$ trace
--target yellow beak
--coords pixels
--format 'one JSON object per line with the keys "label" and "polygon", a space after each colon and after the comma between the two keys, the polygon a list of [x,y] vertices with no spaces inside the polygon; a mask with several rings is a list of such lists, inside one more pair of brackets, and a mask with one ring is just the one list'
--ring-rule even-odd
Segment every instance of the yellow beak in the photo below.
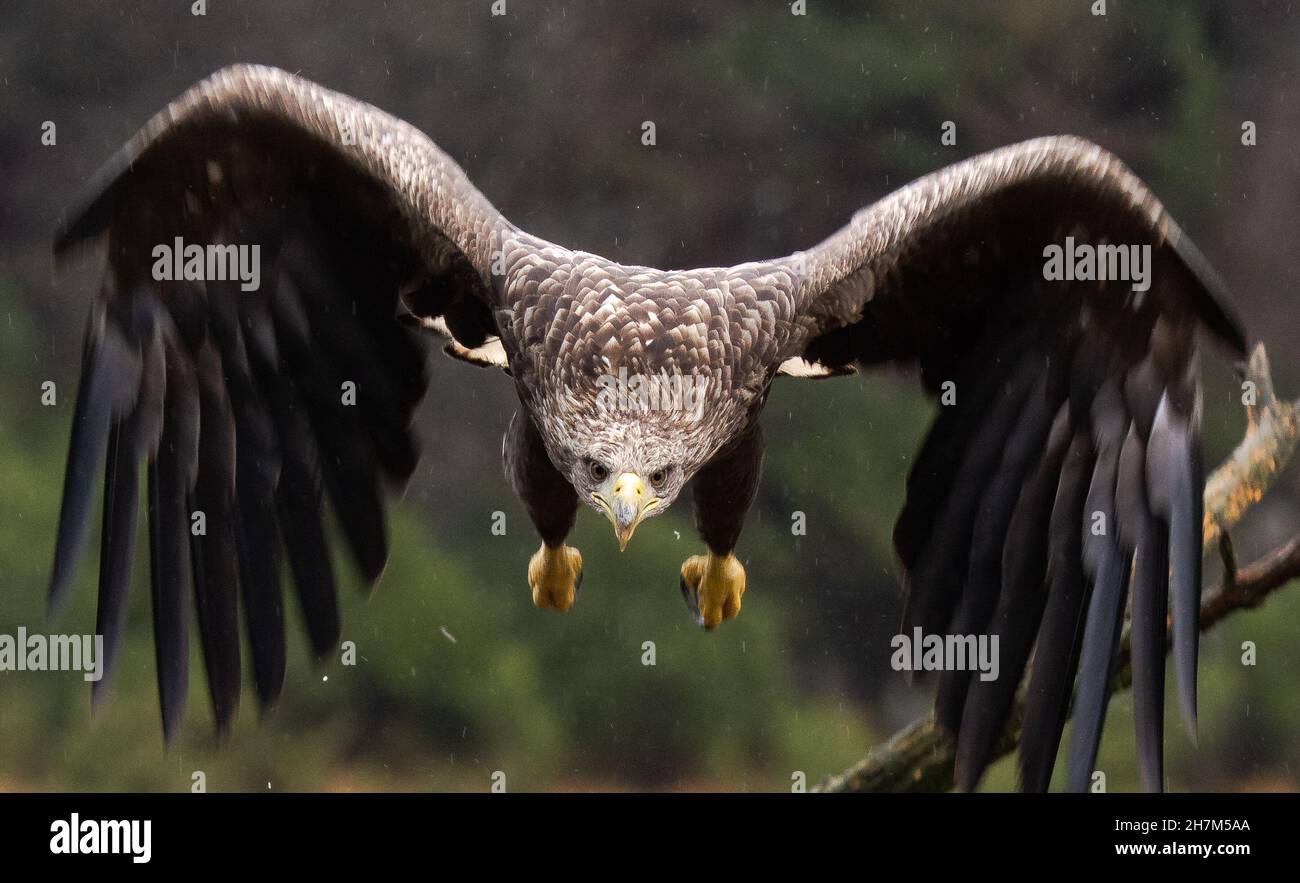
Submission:
{"label": "yellow beak", "polygon": [[627,472],[620,475],[613,481],[611,497],[608,501],[601,494],[593,493],[593,498],[605,511],[613,526],[621,551],[625,550],[636,528],[647,512],[659,505],[659,500],[647,493],[644,481],[634,473]]}

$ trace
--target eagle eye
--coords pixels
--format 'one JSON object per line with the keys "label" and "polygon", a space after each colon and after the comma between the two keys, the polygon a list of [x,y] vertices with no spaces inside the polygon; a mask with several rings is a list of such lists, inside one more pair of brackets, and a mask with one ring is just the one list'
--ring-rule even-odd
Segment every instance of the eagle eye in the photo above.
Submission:
{"label": "eagle eye", "polygon": [[661,468],[654,471],[650,476],[650,481],[653,486],[657,488],[661,487],[667,479],[667,471],[665,468]]}
{"label": "eagle eye", "polygon": [[608,469],[602,464],[597,461],[593,460],[589,462],[589,474],[592,479],[597,482],[603,482],[608,476]]}

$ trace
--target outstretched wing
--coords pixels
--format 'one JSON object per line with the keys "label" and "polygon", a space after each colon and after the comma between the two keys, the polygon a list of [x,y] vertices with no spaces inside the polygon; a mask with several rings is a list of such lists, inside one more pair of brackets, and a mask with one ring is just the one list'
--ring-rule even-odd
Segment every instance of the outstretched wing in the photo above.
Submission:
{"label": "outstretched wing", "polygon": [[[940,410],[908,476],[906,501],[893,535],[909,588],[903,632],[945,635],[994,634],[1000,638],[1000,676],[988,682],[958,670],[941,675],[935,716],[957,739],[956,782],[966,790],[978,784],[1028,669],[1020,758],[1021,787],[1046,790],[1073,695],[1073,725],[1067,765],[1068,788],[1083,789],[1093,768],[1130,585],[1137,740],[1143,782],[1150,791],[1161,787],[1166,612],[1172,613],[1175,665],[1184,720],[1194,731],[1202,529],[1197,330],[1204,327],[1236,356],[1245,356],[1245,341],[1212,270],[1146,187],[1112,155],[1075,138],[1046,138],[997,150],[924,177],[857,214],[849,225],[814,249],[788,259],[804,277],[796,296],[798,315],[815,329],[800,356],[824,367],[917,360],[926,389],[940,397]],[[1094,250],[1089,271],[1081,245]]]}
{"label": "outstretched wing", "polygon": [[[85,538],[98,463],[105,462],[97,631],[105,636],[106,671],[111,674],[119,646],[131,569],[140,464],[147,462],[147,505],[158,679],[165,736],[178,729],[186,696],[191,582],[216,725],[224,731],[238,707],[241,673],[238,609],[242,606],[257,693],[264,707],[278,699],[286,666],[280,562],[287,557],[314,651],[323,655],[337,644],[341,625],[322,515],[325,494],[364,580],[377,580],[387,556],[381,484],[407,480],[419,457],[410,422],[427,384],[424,347],[398,317],[408,314],[440,322],[464,348],[473,349],[496,333],[491,311],[490,249],[507,224],[450,159],[420,132],[376,109],[275,69],[243,66],[225,69],[192,88],[148,123],[91,183],[91,197],[57,234],[56,252],[95,237],[107,246],[107,268],[87,330],[50,591],[53,609],[65,599]],[[97,699],[109,681],[94,685]]]}

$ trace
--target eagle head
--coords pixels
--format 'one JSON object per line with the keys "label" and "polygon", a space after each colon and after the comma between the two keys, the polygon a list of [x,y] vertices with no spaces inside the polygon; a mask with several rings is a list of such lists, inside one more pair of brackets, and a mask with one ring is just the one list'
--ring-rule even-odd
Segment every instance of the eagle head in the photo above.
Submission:
{"label": "eagle head", "polygon": [[609,518],[621,550],[625,549],[638,524],[665,511],[676,499],[685,484],[739,428],[731,403],[720,399],[709,390],[715,379],[712,373],[686,374],[638,374],[620,369],[575,382],[545,405],[540,428],[553,464],[569,480],[581,501]]}

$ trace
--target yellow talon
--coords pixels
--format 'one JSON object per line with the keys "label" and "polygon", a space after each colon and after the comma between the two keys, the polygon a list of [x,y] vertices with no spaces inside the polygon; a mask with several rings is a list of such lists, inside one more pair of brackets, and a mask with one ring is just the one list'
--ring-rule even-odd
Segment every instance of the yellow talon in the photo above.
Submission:
{"label": "yellow talon", "polygon": [[573,605],[582,580],[582,557],[577,549],[569,546],[551,547],[543,544],[529,561],[528,580],[534,603],[538,608],[551,608],[561,612],[569,610]]}
{"label": "yellow talon", "polygon": [[741,600],[746,588],[746,578],[744,568],[734,555],[718,556],[711,553],[704,555],[691,556],[683,564],[681,570],[681,591],[698,624],[709,630],[713,629],[724,620],[734,618],[741,610]]}

